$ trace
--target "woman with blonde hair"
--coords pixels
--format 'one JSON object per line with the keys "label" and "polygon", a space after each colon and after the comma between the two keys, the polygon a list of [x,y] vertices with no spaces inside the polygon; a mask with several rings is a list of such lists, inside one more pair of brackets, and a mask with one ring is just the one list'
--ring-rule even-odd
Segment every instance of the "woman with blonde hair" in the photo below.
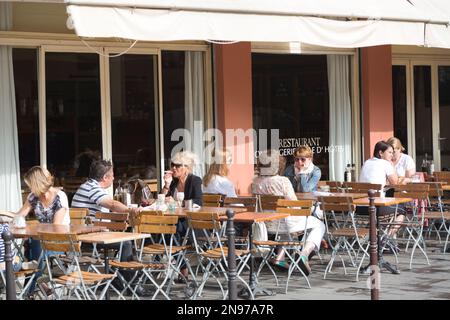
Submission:
{"label": "woman with blonde hair", "polygon": [[229,163],[231,163],[231,153],[226,149],[222,150],[218,150],[214,149],[212,152],[212,162],[210,166],[206,175],[204,176],[203,181],[202,189],[203,193],[222,194],[228,197],[237,197],[235,189],[233,184],[227,177],[229,170]]}
{"label": "woman with blonde hair", "polygon": [[[70,224],[69,208],[68,201],[66,194],[59,188],[54,187],[54,178],[48,170],[39,166],[33,166],[24,176],[24,181],[31,191],[22,207],[16,214],[25,217],[33,210],[36,217],[40,223],[68,225]],[[37,261],[41,254],[41,248],[39,239],[30,239],[28,259]],[[30,294],[34,289],[34,284],[30,286]],[[42,263],[39,268],[43,267]]]}
{"label": "woman with blonde hair", "polygon": [[405,149],[399,139],[395,137],[392,137],[387,140],[388,144],[392,145],[393,149],[393,153],[392,162],[396,170],[397,174],[399,178],[399,183],[407,183],[412,181],[412,177],[416,174],[416,168],[414,160],[408,155],[404,153]]}

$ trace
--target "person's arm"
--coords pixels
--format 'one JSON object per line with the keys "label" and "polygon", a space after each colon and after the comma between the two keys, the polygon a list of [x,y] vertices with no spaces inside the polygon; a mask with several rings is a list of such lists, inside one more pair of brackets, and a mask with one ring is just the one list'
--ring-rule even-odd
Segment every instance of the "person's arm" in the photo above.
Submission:
{"label": "person's arm", "polygon": [[129,212],[129,208],[122,203],[113,199],[109,197],[106,197],[100,201],[100,206],[105,207],[109,209],[113,212]]}
{"label": "person's arm", "polygon": [[69,207],[68,204],[68,200],[66,195],[63,191],[59,191],[57,196],[58,196],[62,207],[56,212],[53,218],[53,224],[64,224],[64,218],[66,214],[68,214]]}
{"label": "person's arm", "polygon": [[192,175],[192,184],[191,189],[192,187],[192,194],[191,192],[193,203],[194,203],[200,206],[202,205],[202,191],[201,187],[202,181],[200,177]]}
{"label": "person's arm", "polygon": [[163,182],[164,180],[164,185],[162,189],[160,190],[160,194],[168,195],[169,191],[170,191],[170,187],[173,181],[172,172],[168,171],[166,171],[164,175]]}
{"label": "person's arm", "polygon": [[25,217],[28,215],[32,208],[30,203],[29,202],[28,198],[23,205],[16,213],[16,215],[22,216]]}
{"label": "person's arm", "polygon": [[308,174],[300,174],[300,181],[302,188],[302,192],[311,192],[317,189],[317,186],[319,181],[321,177],[321,169],[316,166],[315,166],[310,177]]}

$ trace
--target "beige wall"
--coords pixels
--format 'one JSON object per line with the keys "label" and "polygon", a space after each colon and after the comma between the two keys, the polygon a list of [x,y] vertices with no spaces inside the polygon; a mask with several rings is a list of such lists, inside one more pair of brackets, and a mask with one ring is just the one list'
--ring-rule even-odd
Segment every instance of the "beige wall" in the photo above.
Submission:
{"label": "beige wall", "polygon": [[68,16],[66,12],[66,4],[32,3],[13,3],[13,27],[12,31],[34,32],[57,33],[63,33],[74,34],[73,30],[69,30],[66,26],[66,21]]}

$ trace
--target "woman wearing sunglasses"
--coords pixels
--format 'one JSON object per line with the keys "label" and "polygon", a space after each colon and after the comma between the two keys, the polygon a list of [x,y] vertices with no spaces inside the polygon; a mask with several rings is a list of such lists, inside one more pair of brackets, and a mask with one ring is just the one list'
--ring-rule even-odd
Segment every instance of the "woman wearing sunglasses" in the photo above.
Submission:
{"label": "woman wearing sunglasses", "polygon": [[193,200],[193,203],[202,206],[202,191],[201,187],[203,179],[191,173],[197,161],[196,155],[188,151],[177,152],[172,158],[170,166],[170,171],[166,171],[164,175],[164,186],[160,193],[166,195],[166,197],[171,196],[176,199],[176,194],[180,192],[184,193],[184,200]]}
{"label": "woman wearing sunglasses", "polygon": [[[191,172],[197,161],[197,157],[194,153],[187,151],[177,152],[172,158],[170,166],[171,171],[166,171],[164,175],[164,186],[160,193],[161,194],[165,194],[167,198],[170,196],[177,200],[177,193],[184,193],[184,200],[192,200],[194,204],[201,206],[202,204],[202,179]],[[185,220],[179,220],[177,226],[176,235],[180,244],[182,243],[187,231],[187,224]],[[188,278],[188,269],[184,263],[180,270],[181,274],[178,278],[178,282],[185,283]]]}
{"label": "woman wearing sunglasses", "polygon": [[314,165],[312,161],[313,157],[313,153],[310,147],[306,145],[300,146],[294,151],[294,164],[287,167],[284,174],[290,181],[293,187],[296,192],[309,192],[317,190],[318,183],[321,177],[321,172],[320,168]]}

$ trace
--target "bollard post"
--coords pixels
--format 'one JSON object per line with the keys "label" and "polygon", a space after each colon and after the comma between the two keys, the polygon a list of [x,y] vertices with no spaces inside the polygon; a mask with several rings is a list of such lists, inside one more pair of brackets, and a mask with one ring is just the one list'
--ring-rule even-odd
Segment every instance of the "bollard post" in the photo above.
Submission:
{"label": "bollard post", "polygon": [[374,190],[368,190],[369,202],[370,229],[370,277],[371,281],[375,281],[375,285],[373,282],[371,285],[371,300],[379,300],[379,291],[377,277],[379,276],[378,261],[378,242],[377,221],[376,208],[374,204],[375,199],[374,199],[376,191]]}
{"label": "bollard post", "polygon": [[5,247],[5,269],[6,291],[6,300],[16,300],[15,275],[14,277],[13,264],[14,255],[11,248],[13,239],[12,233],[8,229],[1,234],[4,241]]}
{"label": "bollard post", "polygon": [[235,246],[235,236],[236,232],[234,226],[234,215],[235,215],[233,210],[228,209],[226,212],[228,218],[227,223],[226,232],[228,240],[228,288],[229,300],[237,300],[237,279],[236,281],[237,275],[236,265]]}

